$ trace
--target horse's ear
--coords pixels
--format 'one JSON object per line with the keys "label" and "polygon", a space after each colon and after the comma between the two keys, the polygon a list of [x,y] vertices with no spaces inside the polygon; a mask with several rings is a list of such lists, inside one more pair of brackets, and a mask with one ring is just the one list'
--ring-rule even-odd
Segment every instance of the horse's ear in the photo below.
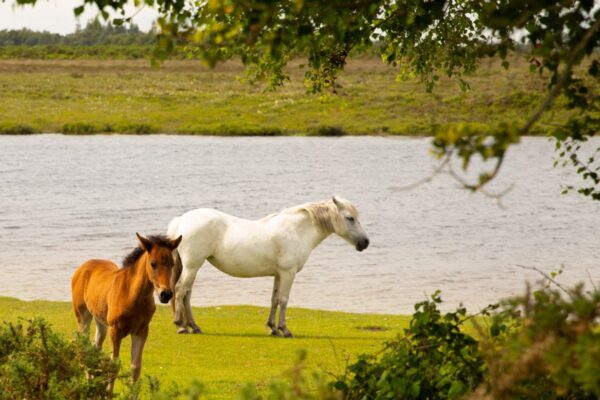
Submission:
{"label": "horse's ear", "polygon": [[338,209],[342,209],[343,207],[343,206],[340,201],[335,197],[337,196],[333,196],[332,199],[333,203],[335,204]]}
{"label": "horse's ear", "polygon": [[182,238],[181,234],[178,238],[170,241],[170,246],[171,250],[175,250],[179,245],[181,242]]}
{"label": "horse's ear", "polygon": [[142,236],[138,233],[136,231],[136,235],[140,245],[142,249],[146,251],[146,252],[150,252],[152,250],[153,244],[150,240]]}

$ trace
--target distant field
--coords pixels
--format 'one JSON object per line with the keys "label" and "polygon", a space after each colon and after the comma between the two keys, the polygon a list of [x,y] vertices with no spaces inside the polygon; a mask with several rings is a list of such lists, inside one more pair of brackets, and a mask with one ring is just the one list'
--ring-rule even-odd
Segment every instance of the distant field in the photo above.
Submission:
{"label": "distant field", "polygon": [[[279,377],[293,365],[298,350],[303,349],[308,352],[307,365],[308,370],[319,369],[327,373],[342,373],[348,359],[352,360],[360,353],[373,352],[381,348],[383,341],[396,336],[408,323],[410,317],[402,316],[340,313],[292,308],[288,310],[288,325],[296,337],[292,339],[271,337],[264,326],[269,309],[249,306],[233,306],[194,308],[196,319],[206,333],[199,335],[177,335],[171,321],[169,308],[160,305],[150,327],[150,335],[144,351],[142,375],[151,375],[159,378],[164,388],[174,381],[181,387],[185,387],[196,378],[207,387],[207,397],[211,399],[235,399],[241,385],[247,382],[258,383],[258,388],[264,390],[271,379]],[[13,321],[40,315],[50,322],[55,330],[70,337],[76,329],[76,323],[70,303],[41,301],[26,302],[0,296],[0,321]],[[130,338],[123,340],[121,352],[122,365],[127,368],[129,364]],[[108,338],[104,348],[108,353],[110,346]]]}
{"label": "distant field", "polygon": [[[424,86],[415,80],[400,82],[396,80],[397,71],[384,65],[377,59],[351,59],[346,70],[340,76],[338,94],[308,95],[302,81],[302,71],[295,66],[290,67],[291,82],[274,92],[241,81],[244,76],[243,67],[234,61],[211,70],[196,61],[173,60],[156,69],[150,67],[149,60],[0,60],[0,133],[24,134],[42,132],[60,132],[68,134],[86,134],[106,132],[139,134],[166,133],[209,135],[373,135],[429,135],[438,127],[457,122],[467,122],[483,128],[501,121],[521,121],[526,119],[545,96],[545,82],[539,75],[529,73],[527,60],[514,58],[511,69],[504,70],[497,59],[483,64],[476,75],[466,78],[473,89],[463,93],[455,80],[442,79],[433,94],[425,93]],[[548,113],[533,130],[533,134],[540,134],[555,121],[562,121],[568,113],[560,99],[552,113]]]}

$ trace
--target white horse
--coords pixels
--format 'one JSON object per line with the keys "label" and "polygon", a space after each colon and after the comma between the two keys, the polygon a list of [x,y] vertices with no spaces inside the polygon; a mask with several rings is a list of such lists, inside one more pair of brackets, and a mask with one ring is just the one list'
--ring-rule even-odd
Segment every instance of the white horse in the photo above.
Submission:
{"label": "white horse", "polygon": [[[195,209],[175,218],[170,222],[167,235],[172,238],[182,235],[182,242],[174,252],[175,266],[172,283],[175,295],[172,301],[174,320],[179,333],[188,333],[187,327],[192,328],[192,333],[200,333],[201,329],[193,319],[190,302],[192,288],[197,272],[206,260],[224,273],[237,277],[251,277],[274,276],[271,309],[267,323],[272,335],[278,335],[279,329],[285,337],[293,336],[286,326],[286,310],[291,287],[296,274],[301,271],[312,250],[332,233],[337,234],[361,251],[368,247],[369,240],[358,219],[358,213],[352,202],[336,197],[326,201],[309,203],[287,209],[255,221],[243,219],[212,209]],[[277,305],[280,309],[279,324],[275,325]]]}

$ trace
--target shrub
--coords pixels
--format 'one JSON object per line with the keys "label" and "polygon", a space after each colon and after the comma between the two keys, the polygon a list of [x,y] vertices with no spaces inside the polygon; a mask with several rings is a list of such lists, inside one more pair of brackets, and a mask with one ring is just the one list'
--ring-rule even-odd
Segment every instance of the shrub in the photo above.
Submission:
{"label": "shrub", "polygon": [[11,125],[0,125],[0,134],[17,135],[26,135],[35,133],[35,129],[29,125],[17,124],[13,124]]}
{"label": "shrub", "polygon": [[67,341],[60,335],[53,332],[49,324],[39,317],[24,323],[4,323],[0,328],[0,393],[0,399],[101,399],[108,398],[107,383],[116,377],[119,365],[98,349],[91,345],[88,339],[78,335],[74,341]]}
{"label": "shrub", "polygon": [[362,354],[355,363],[349,366],[346,376],[338,378],[333,386],[343,391],[346,399],[426,399],[438,399],[457,398],[474,389],[481,383],[485,369],[484,362],[479,351],[478,342],[471,336],[461,331],[462,324],[469,318],[464,307],[458,308],[455,312],[442,314],[438,308],[441,301],[440,294],[436,291],[431,300],[417,303],[409,328],[405,329],[404,335],[386,344],[381,355]]}
{"label": "shrub", "polygon": [[210,127],[200,126],[194,126],[183,129],[182,133],[195,135],[228,136],[280,136],[285,133],[279,128],[267,126],[263,127],[252,125],[219,125]]}
{"label": "shrub", "polygon": [[515,399],[519,398],[536,399],[600,399],[600,291],[584,292],[581,285],[569,290],[544,288],[533,292],[529,291],[523,296],[504,301],[503,311],[493,316],[490,338],[483,342],[483,355],[488,368],[485,383],[472,398]]}
{"label": "shrub", "polygon": [[158,131],[158,129],[151,125],[143,123],[133,123],[128,125],[118,126],[117,131],[121,133],[134,134],[139,134],[141,135],[154,133]]}
{"label": "shrub", "polygon": [[317,126],[319,127],[309,129],[308,136],[320,136],[335,137],[344,136],[348,134],[342,127],[336,126]]}

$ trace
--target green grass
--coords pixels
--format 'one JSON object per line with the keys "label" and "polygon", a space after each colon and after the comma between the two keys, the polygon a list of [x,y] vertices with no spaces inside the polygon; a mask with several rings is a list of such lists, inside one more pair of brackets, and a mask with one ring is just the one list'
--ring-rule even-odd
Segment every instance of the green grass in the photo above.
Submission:
{"label": "green grass", "polygon": [[[298,349],[308,350],[307,368],[336,373],[342,373],[348,359],[352,360],[358,353],[378,351],[384,340],[396,336],[409,321],[408,316],[360,314],[321,311],[293,308],[288,310],[288,324],[296,337],[291,339],[269,336],[264,324],[268,313],[266,308],[247,306],[230,306],[194,308],[196,318],[205,333],[200,335],[177,335],[171,320],[169,307],[159,306],[151,324],[149,338],[144,349],[142,374],[156,376],[165,387],[171,382],[175,382],[182,388],[196,378],[206,385],[208,399],[234,399],[241,385],[247,382],[257,383],[259,388],[264,389],[272,378],[279,377],[294,363]],[[22,301],[0,296],[0,321],[13,321],[38,315],[43,317],[51,323],[55,330],[69,336],[77,329],[70,302]],[[124,367],[129,365],[130,341],[128,337],[123,343],[120,356]],[[105,350],[109,352],[110,344],[105,343]]]}
{"label": "green grass", "polygon": [[[338,95],[327,93],[316,95],[307,94],[296,62],[290,68],[291,82],[274,92],[243,82],[244,70],[240,63],[230,62],[211,70],[197,61],[171,60],[158,69],[151,68],[148,60],[28,60],[18,59],[0,60],[0,133],[62,132],[68,134],[115,133],[143,134],[166,133],[201,135],[372,135],[429,135],[438,127],[458,122],[466,122],[483,128],[505,121],[518,123],[527,120],[547,93],[545,78],[530,72],[527,60],[515,57],[509,70],[502,68],[498,59],[483,63],[475,75],[466,78],[473,88],[466,92],[461,91],[456,80],[442,78],[432,94],[426,92],[423,85],[416,80],[396,81],[398,70],[385,66],[379,59],[357,58],[351,60],[339,80]],[[531,133],[539,134],[557,122],[564,121],[569,112],[559,98],[552,112],[546,113]]]}

